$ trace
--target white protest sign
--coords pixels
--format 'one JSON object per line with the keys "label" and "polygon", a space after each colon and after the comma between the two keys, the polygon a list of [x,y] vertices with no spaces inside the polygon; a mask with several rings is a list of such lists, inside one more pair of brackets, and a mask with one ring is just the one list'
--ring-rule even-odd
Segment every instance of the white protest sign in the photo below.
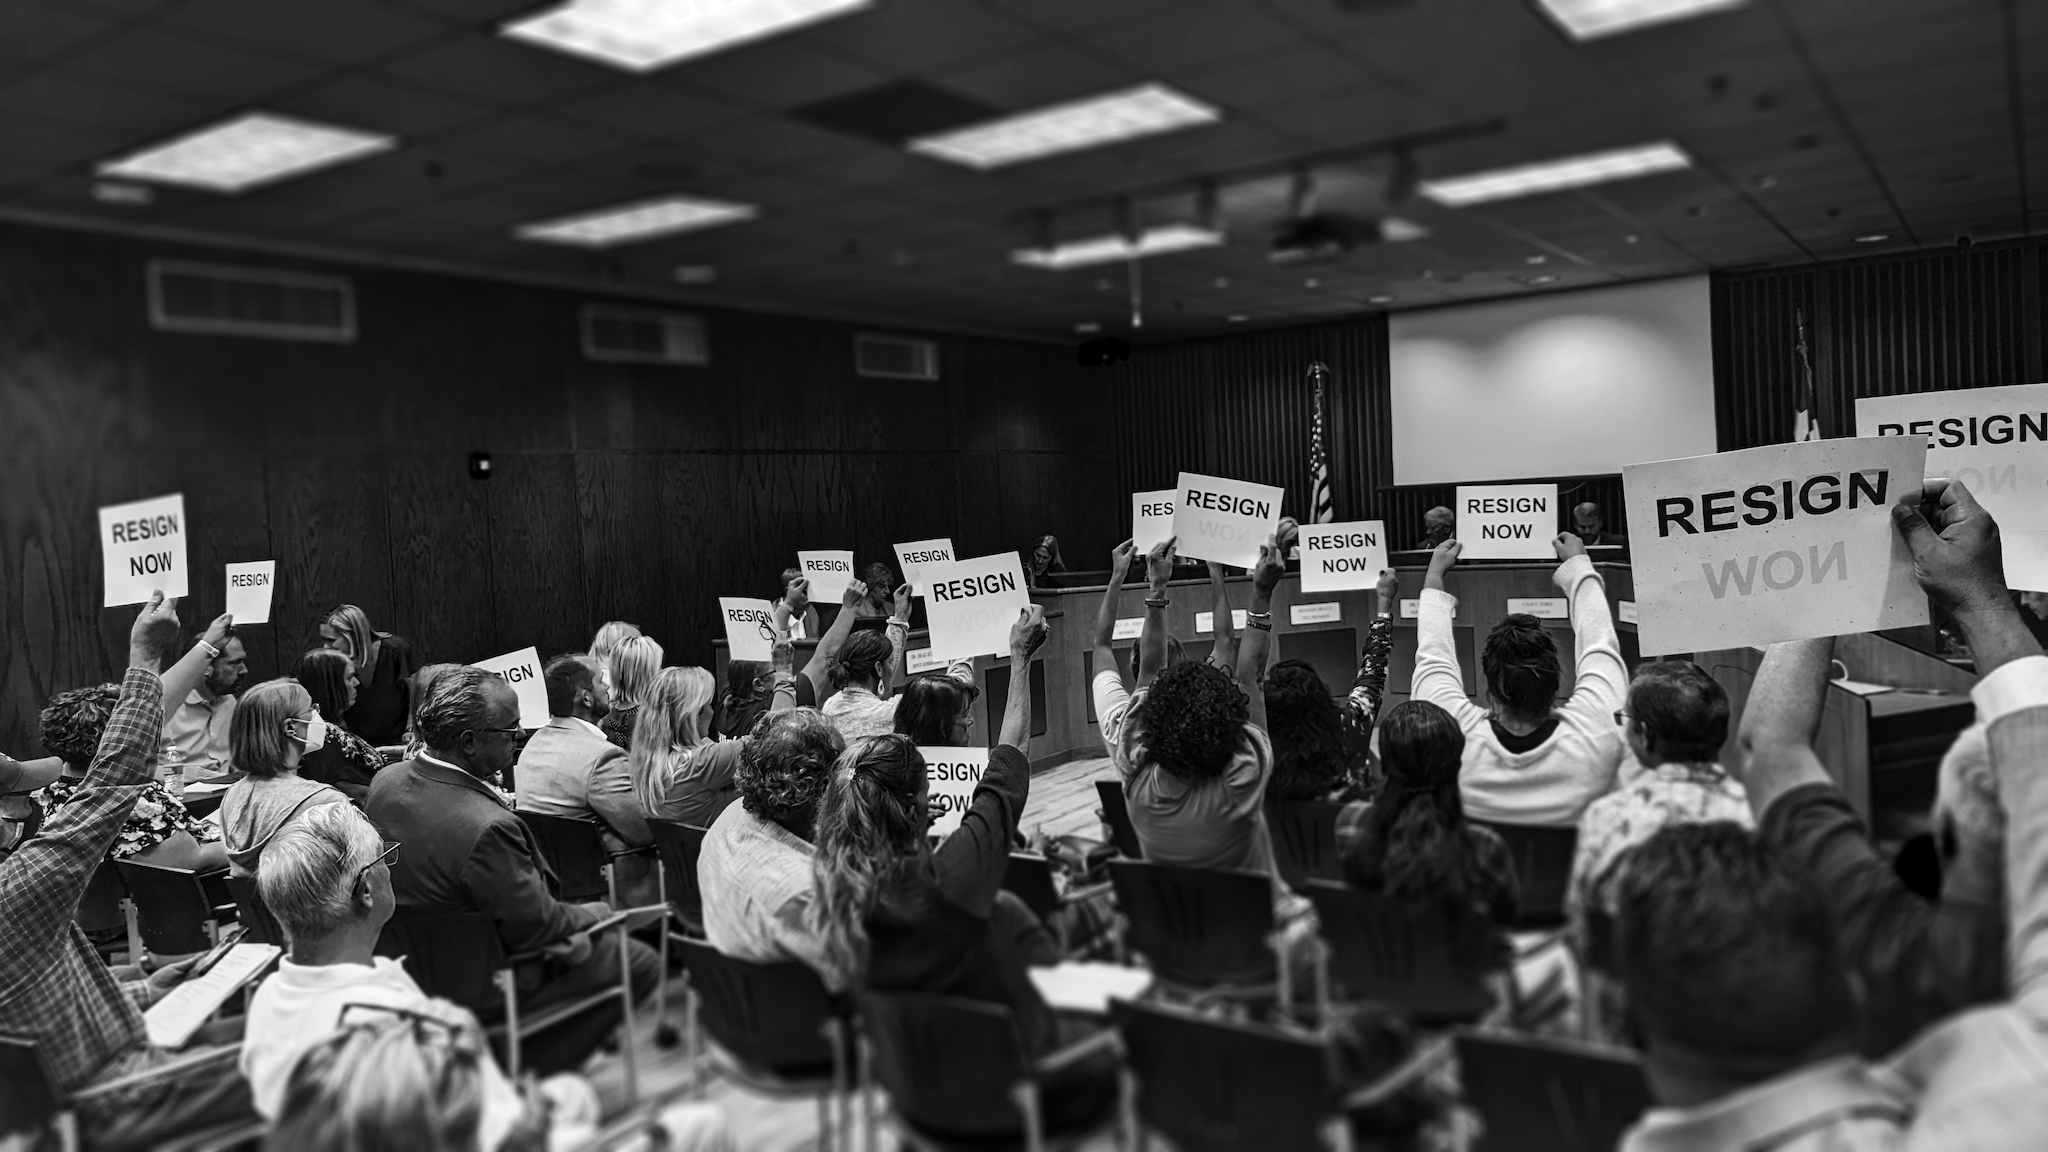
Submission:
{"label": "white protest sign", "polygon": [[763,598],[719,597],[720,610],[731,660],[771,661],[773,645],[777,637],[773,620],[772,604]]}
{"label": "white protest sign", "polygon": [[1302,554],[1301,591],[1315,592],[1373,588],[1377,585],[1379,573],[1387,567],[1386,538],[1383,521],[1375,520],[1337,524],[1305,524],[1300,526],[1300,547]]}
{"label": "white protest sign", "polygon": [[1926,475],[1959,480],[1999,525],[2006,582],[2015,589],[2048,590],[2048,383],[1860,398],[1856,401],[1857,431],[1861,436],[1902,436],[1926,440]]}
{"label": "white protest sign", "polygon": [[1133,542],[1137,555],[1141,557],[1149,553],[1151,548],[1173,536],[1174,489],[1134,493],[1132,497],[1133,511]]}
{"label": "white protest sign", "polygon": [[1260,546],[1275,534],[1281,515],[1283,489],[1249,482],[1182,472],[1176,490],[1173,534],[1177,539],[1176,551],[1179,556],[1222,563],[1249,569],[1256,564]]}
{"label": "white protest sign", "polygon": [[933,835],[947,836],[958,829],[975,790],[987,768],[990,756],[987,747],[919,747],[918,751],[925,763],[929,794],[929,807],[936,817],[928,831]]}
{"label": "white protest sign", "polygon": [[1551,542],[1558,533],[1557,486],[1553,483],[1456,487],[1455,535],[1462,545],[1460,556],[1466,559],[1552,559],[1555,555]]}
{"label": "white protest sign", "polygon": [[162,591],[167,598],[183,597],[189,593],[185,515],[182,493],[98,509],[101,542],[104,558],[105,608],[147,602],[154,591]]}
{"label": "white protest sign", "polygon": [[519,723],[522,728],[537,729],[547,725],[550,716],[545,685],[542,675],[542,662],[535,647],[528,647],[505,655],[472,663],[474,667],[499,674],[511,685],[518,699],[520,709]]}
{"label": "white protest sign", "polygon": [[812,550],[798,552],[798,565],[809,584],[809,598],[813,603],[834,604],[840,600],[847,586],[854,578],[853,553],[849,550]]}
{"label": "white protest sign", "polygon": [[933,657],[949,661],[966,657],[1008,654],[1011,628],[1031,603],[1016,551],[931,566],[925,571],[927,618]]}
{"label": "white protest sign", "polygon": [[951,541],[948,537],[894,545],[904,581],[910,585],[914,594],[923,595],[922,571],[933,564],[950,562],[956,559]]}
{"label": "white protest sign", "polygon": [[226,586],[225,611],[232,616],[235,625],[265,623],[269,622],[275,582],[275,560],[226,564]]}
{"label": "white protest sign", "polygon": [[1930,616],[1904,542],[1893,526],[1890,510],[1904,492],[1915,492],[1924,470],[1925,445],[1917,436],[1809,441],[1626,467],[1623,474],[1631,534],[1634,592],[1641,652],[1667,654],[1720,649],[1927,624]]}

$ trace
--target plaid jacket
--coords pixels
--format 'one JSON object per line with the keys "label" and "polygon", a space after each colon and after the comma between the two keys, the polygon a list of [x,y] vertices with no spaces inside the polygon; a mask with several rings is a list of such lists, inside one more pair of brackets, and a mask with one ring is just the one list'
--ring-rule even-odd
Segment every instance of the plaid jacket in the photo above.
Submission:
{"label": "plaid jacket", "polygon": [[147,997],[146,982],[118,983],[73,920],[85,888],[148,783],[162,725],[162,687],[155,673],[130,668],[82,789],[52,814],[39,833],[0,864],[0,1032],[33,1039],[61,1090],[68,1092],[84,1087],[105,1072],[125,1074],[122,1058],[147,1047],[141,1011]]}

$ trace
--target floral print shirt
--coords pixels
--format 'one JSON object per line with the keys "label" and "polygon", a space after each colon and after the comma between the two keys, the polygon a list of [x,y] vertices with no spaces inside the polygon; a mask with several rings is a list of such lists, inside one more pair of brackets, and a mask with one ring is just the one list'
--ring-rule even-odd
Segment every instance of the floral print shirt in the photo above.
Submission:
{"label": "floral print shirt", "polygon": [[[220,841],[222,835],[217,827],[190,815],[181,800],[171,794],[160,781],[152,780],[140,789],[140,797],[106,854],[109,860],[128,858],[149,851],[182,830],[201,843]],[[83,787],[84,780],[64,777],[46,786],[39,795],[47,816],[52,816]]]}
{"label": "floral print shirt", "polygon": [[1580,819],[1576,851],[1567,893],[1567,911],[1572,923],[1579,924],[1587,907],[1611,914],[1614,865],[1622,853],[1668,825],[1729,821],[1751,828],[1755,825],[1744,789],[1717,764],[1688,764],[1666,763],[1650,769],[1630,783],[1594,801]]}

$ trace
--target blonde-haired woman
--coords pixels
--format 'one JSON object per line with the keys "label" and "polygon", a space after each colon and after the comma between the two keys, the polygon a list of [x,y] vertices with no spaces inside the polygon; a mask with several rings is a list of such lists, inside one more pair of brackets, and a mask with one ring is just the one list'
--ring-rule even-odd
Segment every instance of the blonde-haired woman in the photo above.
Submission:
{"label": "blonde-haired woman", "polygon": [[306,689],[295,679],[281,678],[264,682],[242,693],[229,727],[231,766],[245,775],[227,790],[220,807],[220,824],[232,876],[254,876],[264,847],[285,824],[304,810],[326,804],[347,802],[343,793],[324,783],[300,777],[298,771],[303,755],[325,747],[329,728]]}
{"label": "blonde-haired woman", "polygon": [[633,745],[632,737],[639,710],[661,669],[664,653],[662,646],[651,638],[637,633],[616,643],[604,664],[610,693],[611,710],[599,726],[613,744],[630,751]]}
{"label": "blonde-haired woman", "polygon": [[343,652],[354,661],[359,684],[356,701],[343,716],[352,732],[378,747],[402,745],[411,711],[411,678],[424,664],[413,643],[400,636],[374,630],[364,609],[352,604],[342,604],[327,613],[318,628],[321,646]]}
{"label": "blonde-haired woman", "polygon": [[642,632],[638,626],[624,621],[613,620],[602,625],[594,636],[588,654],[597,661],[600,670],[608,672],[610,657],[620,643],[630,638],[642,636]]}
{"label": "blonde-haired woman", "polygon": [[[659,672],[638,711],[630,748],[635,790],[648,817],[707,828],[738,794],[733,775],[750,738],[716,741],[711,727],[717,701],[717,685],[712,673],[700,667],[666,668]],[[795,677],[785,665],[777,667],[771,713],[795,707]]]}

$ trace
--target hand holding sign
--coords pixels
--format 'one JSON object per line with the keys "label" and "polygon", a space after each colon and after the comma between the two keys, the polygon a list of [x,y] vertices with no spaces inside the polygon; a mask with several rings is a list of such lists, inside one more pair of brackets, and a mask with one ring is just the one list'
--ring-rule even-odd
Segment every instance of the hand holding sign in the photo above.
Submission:
{"label": "hand holding sign", "polygon": [[895,587],[893,599],[893,618],[905,621],[909,620],[913,606],[913,592],[910,584],[907,580]]}
{"label": "hand holding sign", "polygon": [[1112,578],[1109,583],[1111,587],[1121,587],[1124,582],[1136,551],[1136,539],[1128,539],[1114,548],[1111,557],[1111,568]]}
{"label": "hand holding sign", "polygon": [[809,581],[800,576],[786,586],[784,598],[794,616],[802,614],[809,607]]}
{"label": "hand holding sign", "polygon": [[948,661],[982,655],[1001,655],[1017,612],[1031,605],[1017,552],[1010,552],[934,566],[926,571],[927,611],[933,658]]}
{"label": "hand holding sign", "polygon": [[[1999,528],[1963,484],[1952,480],[1928,480],[1920,490],[1910,489],[1893,508],[1893,517],[1911,553],[1916,577],[1934,603],[1952,616],[2011,608],[2003,583]],[[1921,503],[1928,504],[1934,523],[1922,512]]]}
{"label": "hand holding sign", "polygon": [[226,565],[226,603],[229,613],[248,624],[269,623],[275,580],[275,560]]}
{"label": "hand holding sign", "polygon": [[1147,555],[1147,574],[1149,585],[1154,596],[1163,596],[1167,585],[1171,580],[1176,562],[1176,552],[1177,538],[1170,536],[1154,544]]}
{"label": "hand holding sign", "polygon": [[1011,627],[1009,644],[1011,656],[1014,662],[1025,662],[1045,641],[1049,634],[1049,627],[1044,620],[1044,611],[1041,606],[1033,604],[1019,611],[1018,619]]}
{"label": "hand holding sign", "polygon": [[1172,530],[1181,554],[1194,559],[1213,560],[1248,569],[1255,565],[1260,545],[1277,533],[1283,489],[1225,478],[1183,472],[1179,475]]}
{"label": "hand holding sign", "polygon": [[852,611],[865,602],[868,590],[866,583],[857,579],[848,582],[841,595],[843,611]]}
{"label": "hand holding sign", "polygon": [[1425,588],[1433,588],[1439,591],[1443,590],[1443,577],[1460,559],[1463,549],[1462,543],[1454,538],[1441,543],[1433,550],[1425,576]]}
{"label": "hand holding sign", "polygon": [[167,648],[176,642],[179,626],[175,600],[166,598],[162,592],[154,592],[139,612],[131,628],[129,666],[156,671]]}
{"label": "hand holding sign", "polygon": [[1561,563],[1576,557],[1587,555],[1586,549],[1580,537],[1571,532],[1561,532],[1553,539],[1552,546],[1557,558]]}
{"label": "hand holding sign", "polygon": [[815,550],[798,552],[799,567],[810,582],[810,590],[817,595],[828,599],[837,597],[854,577],[853,554],[850,550]]}
{"label": "hand holding sign", "polygon": [[719,597],[720,611],[731,659],[763,661],[772,659],[773,647],[779,638],[773,622],[772,607],[767,601],[754,598]]}

